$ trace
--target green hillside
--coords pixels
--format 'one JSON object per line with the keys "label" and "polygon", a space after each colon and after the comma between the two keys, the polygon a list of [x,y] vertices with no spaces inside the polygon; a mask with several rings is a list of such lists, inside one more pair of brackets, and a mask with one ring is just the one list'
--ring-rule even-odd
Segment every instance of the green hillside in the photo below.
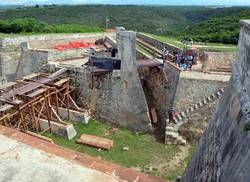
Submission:
{"label": "green hillside", "polygon": [[105,28],[106,24],[106,16],[110,19],[109,27],[123,26],[129,29],[145,32],[156,33],[171,34],[185,26],[187,21],[186,17],[175,10],[178,8],[162,7],[136,6],[123,6],[101,5],[80,5],[78,6],[59,6],[41,7],[37,8],[35,7],[15,10],[11,9],[4,12],[0,13],[0,19],[30,18],[34,18],[38,20],[46,22],[50,24],[79,24],[87,26],[91,26]]}
{"label": "green hillside", "polygon": [[219,17],[212,18],[206,21],[191,26],[183,32],[181,38],[188,40],[189,40],[193,39],[194,41],[211,42],[218,42],[226,44],[237,44],[238,40],[239,32],[240,28],[239,21],[243,19],[250,19],[250,10],[245,10],[233,16]]}
{"label": "green hillside", "polygon": [[[53,5],[51,6],[44,6],[26,7],[14,8],[0,11],[0,32],[5,33],[30,33],[43,32],[47,33],[66,32],[77,32],[100,31],[106,27],[106,17],[110,20],[108,24],[108,28],[122,26],[132,30],[159,35],[174,37],[180,39],[184,38],[190,40],[191,38],[196,41],[202,41],[228,43],[235,44],[237,41],[239,30],[238,20],[244,18],[250,18],[250,8],[246,7],[216,8],[212,7],[190,6],[146,6],[124,5],[89,5],[67,6],[61,6]],[[32,22],[32,25],[26,22]]]}

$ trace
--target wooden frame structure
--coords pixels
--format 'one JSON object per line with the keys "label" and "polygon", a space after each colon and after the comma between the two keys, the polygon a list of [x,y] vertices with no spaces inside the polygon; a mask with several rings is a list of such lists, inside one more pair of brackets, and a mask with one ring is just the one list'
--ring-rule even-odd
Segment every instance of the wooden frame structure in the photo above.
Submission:
{"label": "wooden frame structure", "polygon": [[[68,120],[70,115],[69,113],[71,109],[72,110],[83,112],[82,108],[79,108],[74,100],[71,95],[74,90],[70,85],[70,79],[62,75],[68,70],[64,68],[51,75],[41,74],[33,74],[23,77],[15,82],[11,82],[0,86],[0,124],[13,128],[16,128],[23,131],[32,131],[40,134],[45,132],[49,130],[51,131],[51,122],[55,122],[65,124],[59,116],[59,108],[66,108],[68,112]],[[40,119],[48,120],[48,129],[42,131],[40,124]]]}

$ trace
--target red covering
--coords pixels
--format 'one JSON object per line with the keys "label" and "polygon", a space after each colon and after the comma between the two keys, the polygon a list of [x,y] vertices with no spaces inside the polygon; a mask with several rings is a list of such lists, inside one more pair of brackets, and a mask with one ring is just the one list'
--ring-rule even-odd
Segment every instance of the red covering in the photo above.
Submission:
{"label": "red covering", "polygon": [[70,42],[62,44],[58,44],[52,47],[55,49],[61,51],[63,51],[67,49],[74,49],[79,48],[90,47],[96,45],[93,43],[87,42],[77,41],[74,41]]}

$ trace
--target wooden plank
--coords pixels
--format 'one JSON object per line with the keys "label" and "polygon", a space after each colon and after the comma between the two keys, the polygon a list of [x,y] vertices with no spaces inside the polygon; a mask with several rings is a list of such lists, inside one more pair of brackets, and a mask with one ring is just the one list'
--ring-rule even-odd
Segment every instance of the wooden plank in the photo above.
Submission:
{"label": "wooden plank", "polygon": [[104,45],[107,49],[111,49],[112,47],[112,45],[110,43],[106,42],[105,41]]}
{"label": "wooden plank", "polygon": [[158,121],[158,120],[155,108],[152,108],[150,109],[152,120],[153,123],[157,123]]}
{"label": "wooden plank", "polygon": [[113,147],[113,141],[105,138],[95,136],[86,134],[82,134],[80,138],[80,139],[77,140],[77,143],[93,147],[102,149],[109,150]]}
{"label": "wooden plank", "polygon": [[10,82],[0,85],[0,90],[2,90],[13,86],[17,84],[16,82]]}
{"label": "wooden plank", "polygon": [[53,140],[49,138],[35,133],[30,131],[26,131],[26,133],[34,137],[44,140],[53,144],[54,144],[54,141]]}
{"label": "wooden plank", "polygon": [[33,73],[31,74],[20,78],[24,80],[28,80],[36,77],[40,75],[39,73]]}
{"label": "wooden plank", "polygon": [[31,97],[34,97],[40,94],[41,94],[47,90],[45,89],[39,89],[35,91],[25,96]]}
{"label": "wooden plank", "polygon": [[55,86],[60,86],[69,81],[69,78],[65,78],[67,79],[62,79],[57,82],[54,83]]}

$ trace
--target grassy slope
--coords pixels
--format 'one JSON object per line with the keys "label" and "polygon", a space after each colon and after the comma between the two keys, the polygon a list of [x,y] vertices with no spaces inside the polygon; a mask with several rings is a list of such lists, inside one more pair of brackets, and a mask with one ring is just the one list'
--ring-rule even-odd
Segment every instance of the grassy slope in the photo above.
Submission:
{"label": "grassy slope", "polygon": [[[111,161],[127,167],[136,167],[141,169],[155,160],[159,160],[163,162],[171,159],[174,155],[180,151],[179,146],[164,145],[156,142],[154,137],[150,135],[146,134],[138,134],[129,132],[127,129],[115,129],[112,133],[112,129],[111,125],[93,120],[92,119],[88,125],[84,125],[74,122],[73,123],[77,132],[77,136],[70,141],[66,140],[61,137],[51,134],[44,134],[53,139],[55,143],[71,149],[91,155],[95,156],[99,156],[103,159]],[[79,137],[82,133],[89,134],[99,136],[111,139],[114,141],[114,147],[109,151],[98,151],[97,149],[75,143],[75,142]],[[177,176],[182,174],[186,165],[184,165],[176,169],[170,171],[166,171],[165,175],[160,177],[164,177],[167,179],[173,179]],[[129,151],[124,151],[122,148],[125,147],[129,147]],[[156,170],[155,172],[151,173],[153,175],[159,175]]]}
{"label": "grassy slope", "polygon": [[[227,52],[235,52],[236,50],[236,46],[231,44],[214,43],[209,43],[205,46],[199,46],[200,48],[205,49],[210,51]],[[163,36],[161,35],[147,34],[154,38],[160,41],[164,42],[169,43],[175,46],[183,49],[187,47],[187,46],[183,44],[175,38]]]}

